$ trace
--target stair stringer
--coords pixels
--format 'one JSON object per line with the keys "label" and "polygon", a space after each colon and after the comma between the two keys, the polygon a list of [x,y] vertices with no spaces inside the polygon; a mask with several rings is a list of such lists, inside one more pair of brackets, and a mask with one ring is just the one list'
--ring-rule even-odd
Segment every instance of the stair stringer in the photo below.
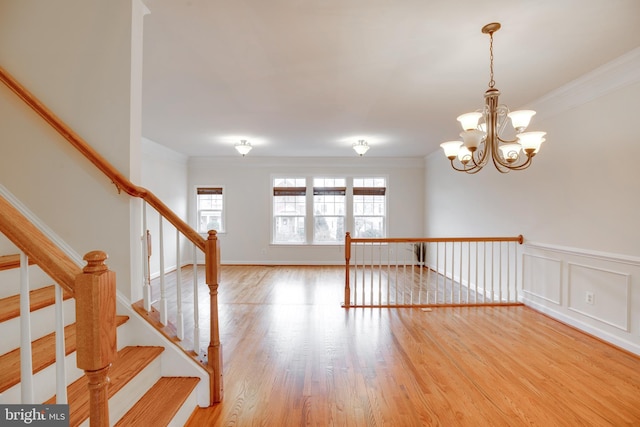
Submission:
{"label": "stair stringer", "polygon": [[209,375],[205,368],[192,358],[187,355],[184,351],[154,328],[136,312],[131,307],[131,303],[121,292],[117,290],[117,313],[129,316],[129,320],[125,324],[120,326],[118,332],[118,350],[128,345],[161,346],[166,349],[161,355],[161,375],[165,377],[199,377],[200,381],[196,387],[196,399],[199,407],[208,407],[210,402]]}

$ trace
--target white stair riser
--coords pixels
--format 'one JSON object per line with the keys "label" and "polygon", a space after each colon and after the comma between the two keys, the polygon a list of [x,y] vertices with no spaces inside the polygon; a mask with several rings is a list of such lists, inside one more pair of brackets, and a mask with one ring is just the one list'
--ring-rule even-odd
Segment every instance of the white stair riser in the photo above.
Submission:
{"label": "white stair riser", "polygon": [[[56,394],[56,366],[53,364],[34,375],[33,379],[34,385],[34,399],[36,403],[42,403],[49,399]],[[76,367],[76,358],[75,352],[65,356],[67,385],[81,377],[85,373]],[[0,404],[21,404],[21,383],[10,388],[0,395]]]}
{"label": "white stair riser", "polygon": [[[0,298],[4,298],[10,296],[20,294],[20,268],[11,269],[0,271]],[[29,266],[29,289],[32,290],[39,289],[51,285],[55,282],[36,265]]]}
{"label": "white stair riser", "polygon": [[[157,357],[113,396],[109,400],[109,413],[110,423],[114,424],[116,422],[157,382],[161,375],[161,358]],[[80,425],[84,427],[89,427],[89,419]]]}
{"label": "white stair riser", "polygon": [[198,405],[197,402],[197,387],[192,390],[192,391],[179,410],[171,421],[168,426],[171,427],[183,427],[186,423],[189,418]]}
{"label": "white stair riser", "polygon": [[[55,306],[52,305],[47,307],[31,312],[31,340],[34,341],[55,331]],[[0,329],[0,355],[11,351],[20,346],[20,319],[19,317],[0,323]],[[65,326],[75,322],[75,300],[71,298],[63,302]]]}

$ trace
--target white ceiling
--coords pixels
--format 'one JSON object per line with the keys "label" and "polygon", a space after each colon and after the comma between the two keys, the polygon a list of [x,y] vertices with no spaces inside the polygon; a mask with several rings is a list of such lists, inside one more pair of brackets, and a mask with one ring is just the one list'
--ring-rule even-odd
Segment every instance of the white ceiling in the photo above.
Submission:
{"label": "white ceiling", "polygon": [[350,144],[365,138],[372,147],[367,156],[397,157],[426,155],[438,149],[439,143],[458,137],[457,115],[481,108],[489,79],[489,37],[481,32],[482,25],[498,21],[503,27],[494,35],[495,75],[496,87],[502,91],[501,101],[516,109],[640,45],[640,0],[143,0],[151,12],[144,22],[143,136],[189,156],[235,156],[234,143],[246,138],[255,147],[249,156],[355,156]]}

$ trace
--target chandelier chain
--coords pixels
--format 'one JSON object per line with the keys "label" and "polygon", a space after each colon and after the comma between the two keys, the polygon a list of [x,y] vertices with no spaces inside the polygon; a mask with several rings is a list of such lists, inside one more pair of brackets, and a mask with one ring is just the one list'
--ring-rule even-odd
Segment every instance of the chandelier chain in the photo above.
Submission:
{"label": "chandelier chain", "polygon": [[489,32],[490,38],[490,76],[489,87],[493,89],[495,85],[494,74],[493,61],[494,63],[493,46],[493,32]]}

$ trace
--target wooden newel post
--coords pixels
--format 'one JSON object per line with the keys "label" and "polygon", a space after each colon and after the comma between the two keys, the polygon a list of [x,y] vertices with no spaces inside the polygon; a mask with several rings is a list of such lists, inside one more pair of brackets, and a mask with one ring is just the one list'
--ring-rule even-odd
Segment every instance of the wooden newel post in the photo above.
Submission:
{"label": "wooden newel post", "polygon": [[89,380],[90,406],[90,427],[109,427],[108,390],[109,379],[108,374],[110,366],[117,356],[116,329],[116,289],[115,272],[109,271],[105,263],[108,255],[101,251],[94,251],[86,254],[83,259],[87,262],[82,274],[77,275],[75,287],[77,351],[76,355],[78,368],[84,370]]}
{"label": "wooden newel post", "polygon": [[205,256],[206,282],[209,288],[210,296],[210,342],[208,348],[208,366],[212,373],[212,379],[210,387],[211,404],[221,402],[223,395],[222,366],[222,349],[219,336],[218,301],[218,287],[220,279],[220,246],[215,229],[208,232],[208,237],[205,248]]}
{"label": "wooden newel post", "polygon": [[344,305],[345,309],[350,307],[350,265],[351,239],[350,232],[346,232],[345,243],[345,260],[346,264],[345,265],[346,269],[345,276],[345,286]]}

